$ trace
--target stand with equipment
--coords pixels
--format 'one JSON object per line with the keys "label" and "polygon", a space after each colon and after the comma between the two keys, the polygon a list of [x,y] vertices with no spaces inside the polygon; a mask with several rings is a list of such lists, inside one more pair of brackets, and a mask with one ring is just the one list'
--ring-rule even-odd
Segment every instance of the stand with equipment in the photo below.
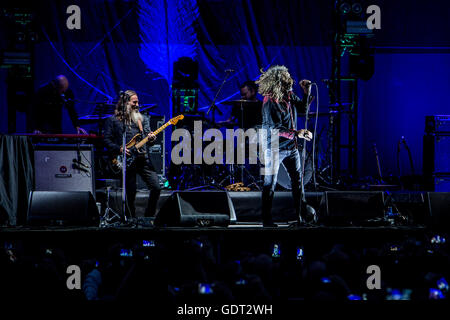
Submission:
{"label": "stand with equipment", "polygon": [[125,117],[126,109],[126,104],[130,98],[125,92],[121,91],[119,95],[120,95],[121,106],[122,110],[122,211],[124,219],[124,222],[128,222],[126,211],[126,203],[127,199],[126,194],[126,176],[127,162],[126,143],[127,145],[126,136],[126,121]]}
{"label": "stand with equipment", "polygon": [[[299,218],[302,217],[302,211],[303,203],[306,203],[306,200],[304,184],[305,167],[306,161],[306,140],[303,144],[301,159],[302,162],[301,167],[301,179],[300,183],[301,191],[301,200],[299,210]],[[312,83],[310,83],[306,86],[308,86],[308,92],[306,98],[306,104],[305,121],[304,130],[307,130],[309,113],[309,109],[311,101],[311,87]]]}
{"label": "stand with equipment", "polygon": [[218,90],[212,103],[206,114],[209,115],[209,114],[212,110],[212,122],[214,126],[215,124],[215,112],[218,111],[220,115],[224,115],[223,114],[219,108],[217,107],[215,103],[219,94],[221,91],[224,84],[225,84],[231,73],[231,70],[226,70],[226,74],[224,79]]}

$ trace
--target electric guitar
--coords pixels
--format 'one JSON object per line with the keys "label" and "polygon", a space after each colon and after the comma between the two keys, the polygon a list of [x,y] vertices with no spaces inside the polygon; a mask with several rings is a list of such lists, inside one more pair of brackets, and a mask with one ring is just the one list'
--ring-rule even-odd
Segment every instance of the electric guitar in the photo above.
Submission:
{"label": "electric guitar", "polygon": [[[126,167],[129,168],[135,160],[138,155],[146,152],[145,148],[145,144],[149,141],[149,137],[147,136],[141,140],[141,133],[137,134],[126,144],[126,148],[130,151],[130,155],[127,155],[126,160]],[[152,133],[155,135],[155,136],[164,130],[170,125],[176,125],[179,121],[184,119],[184,115],[181,114],[171,119]],[[117,173],[122,170],[123,162],[123,155],[120,155],[112,160],[112,167],[113,171]]]}

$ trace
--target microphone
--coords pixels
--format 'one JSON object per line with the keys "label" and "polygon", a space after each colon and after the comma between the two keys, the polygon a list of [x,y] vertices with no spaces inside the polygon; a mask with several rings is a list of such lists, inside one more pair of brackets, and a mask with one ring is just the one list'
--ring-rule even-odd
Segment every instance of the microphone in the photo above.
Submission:
{"label": "microphone", "polygon": [[230,73],[235,72],[235,70],[231,69],[226,69],[225,71],[226,73]]}
{"label": "microphone", "polygon": [[72,168],[78,170],[83,171],[89,173],[89,170],[85,168],[82,168],[84,167],[78,165],[74,163],[72,164]]}
{"label": "microphone", "polygon": [[85,167],[83,168],[89,169],[90,167],[86,165],[82,162],[81,161],[74,158],[73,161],[75,163],[80,166]]}

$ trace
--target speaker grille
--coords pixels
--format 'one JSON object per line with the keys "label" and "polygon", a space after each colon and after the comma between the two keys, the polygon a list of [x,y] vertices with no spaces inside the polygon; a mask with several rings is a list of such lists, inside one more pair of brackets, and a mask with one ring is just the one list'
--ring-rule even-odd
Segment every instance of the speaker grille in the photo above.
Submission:
{"label": "speaker grille", "polygon": [[40,191],[88,191],[95,195],[94,173],[93,145],[36,145],[34,154],[35,172],[35,190]]}
{"label": "speaker grille", "polygon": [[29,199],[29,206],[27,220],[27,224],[32,225],[68,225],[91,226],[98,226],[99,218],[99,214],[91,192],[69,191],[31,191]]}

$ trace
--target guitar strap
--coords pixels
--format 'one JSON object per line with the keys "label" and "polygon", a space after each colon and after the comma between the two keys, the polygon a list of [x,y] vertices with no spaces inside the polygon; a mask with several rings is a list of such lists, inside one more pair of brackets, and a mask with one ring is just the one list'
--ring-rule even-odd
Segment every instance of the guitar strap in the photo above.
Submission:
{"label": "guitar strap", "polygon": [[138,124],[140,132],[143,132],[143,129],[142,122],[139,118],[138,120]]}

